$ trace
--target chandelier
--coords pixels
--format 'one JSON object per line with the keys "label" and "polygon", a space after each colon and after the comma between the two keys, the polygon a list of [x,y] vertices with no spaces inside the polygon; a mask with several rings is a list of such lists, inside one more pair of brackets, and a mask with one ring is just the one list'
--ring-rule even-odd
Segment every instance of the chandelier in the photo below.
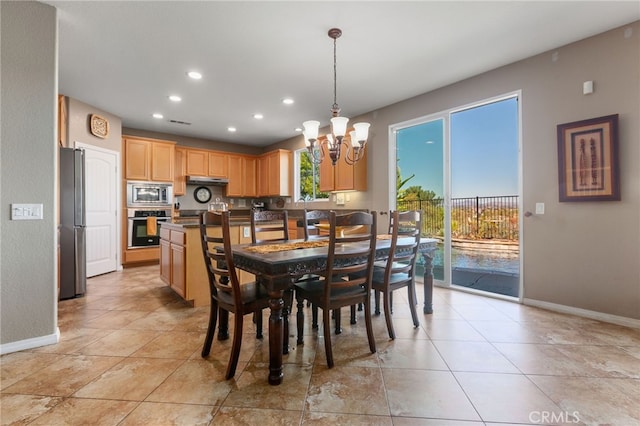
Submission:
{"label": "chandelier", "polygon": [[331,123],[331,133],[319,138],[318,134],[319,130],[320,122],[312,120],[303,122],[304,129],[303,133],[305,144],[311,160],[313,164],[319,164],[325,157],[325,150],[327,151],[333,165],[337,165],[336,164],[341,155],[342,143],[350,142],[347,146],[345,154],[345,162],[350,165],[354,164],[358,161],[363,158],[368,136],[368,131],[370,124],[365,122],[355,123],[347,136],[347,126],[349,118],[339,116],[340,108],[337,102],[337,91],[336,40],[342,35],[342,31],[337,28],[333,28],[328,31],[328,36],[333,39],[334,81],[334,102],[331,109],[332,114]]}

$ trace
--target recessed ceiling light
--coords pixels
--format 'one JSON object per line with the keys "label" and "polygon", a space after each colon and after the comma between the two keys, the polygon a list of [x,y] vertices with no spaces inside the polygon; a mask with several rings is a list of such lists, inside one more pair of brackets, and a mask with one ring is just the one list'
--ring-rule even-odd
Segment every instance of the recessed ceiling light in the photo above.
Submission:
{"label": "recessed ceiling light", "polygon": [[290,98],[284,98],[282,101],[282,103],[289,105],[294,103],[294,100]]}
{"label": "recessed ceiling light", "polygon": [[182,100],[180,96],[174,95],[170,95],[169,98],[171,101],[176,102],[180,102]]}
{"label": "recessed ceiling light", "polygon": [[297,132],[302,132],[303,129],[298,127],[293,130]]}
{"label": "recessed ceiling light", "polygon": [[229,127],[226,129],[230,132],[235,132],[238,130],[234,127]]}
{"label": "recessed ceiling light", "polygon": [[188,77],[192,78],[190,79],[198,80],[202,78],[202,74],[196,71],[191,71],[187,73]]}
{"label": "recessed ceiling light", "polygon": [[259,113],[257,113],[253,115],[254,118],[259,120],[264,118],[263,114]]}
{"label": "recessed ceiling light", "polygon": [[163,115],[159,113],[155,113],[151,116],[153,116],[153,118],[158,119],[162,119],[163,117]]}

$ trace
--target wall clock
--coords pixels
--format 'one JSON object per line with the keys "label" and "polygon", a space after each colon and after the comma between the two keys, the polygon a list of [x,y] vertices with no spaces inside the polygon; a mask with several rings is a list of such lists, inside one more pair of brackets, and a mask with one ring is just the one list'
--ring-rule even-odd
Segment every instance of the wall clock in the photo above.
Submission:
{"label": "wall clock", "polygon": [[212,196],[210,189],[204,186],[199,186],[201,187],[197,187],[194,191],[194,199],[200,203],[205,203],[209,202]]}

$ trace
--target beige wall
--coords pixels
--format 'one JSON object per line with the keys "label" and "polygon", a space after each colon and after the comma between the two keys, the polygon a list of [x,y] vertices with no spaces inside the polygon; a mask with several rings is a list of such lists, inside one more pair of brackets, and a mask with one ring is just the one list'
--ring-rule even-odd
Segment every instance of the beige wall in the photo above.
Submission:
{"label": "beige wall", "polygon": [[[0,4],[0,32],[1,45],[0,74],[2,90],[2,100],[0,110],[2,147],[0,155],[1,190],[0,229],[0,342],[1,353],[25,348],[14,342],[26,342],[33,347],[53,343],[57,340],[56,290],[57,286],[56,242],[57,182],[58,159],[56,114],[57,100],[57,14],[55,7],[33,2],[2,2]],[[10,221],[10,207],[11,203],[38,203],[43,205],[43,220]]]}
{"label": "beige wall", "polygon": [[[67,125],[67,133],[68,137],[67,146],[74,147],[75,142],[80,142],[117,152],[121,151],[121,142],[122,128],[121,119],[114,115],[91,106],[73,98],[67,97],[67,114],[68,118]],[[90,131],[90,115],[96,114],[106,119],[109,123],[109,135],[105,138],[100,138],[93,135]]]}
{"label": "beige wall", "polygon": [[[368,191],[347,208],[367,208],[380,211],[388,210],[389,176],[388,130],[391,125],[512,92],[521,90],[523,165],[522,169],[524,210],[535,211],[535,202],[545,202],[545,215],[525,218],[523,233],[523,277],[525,302],[541,305],[550,304],[640,320],[640,166],[640,23],[635,23],[480,75],[438,90],[381,109],[361,117],[372,123],[368,154]],[[557,152],[556,124],[609,115],[619,114],[619,130],[622,201],[565,203],[558,202]],[[302,137],[297,137],[270,147],[297,149],[303,146]],[[582,82],[594,80],[595,92],[589,96],[582,95]],[[552,59],[552,53],[557,53],[557,61]]]}

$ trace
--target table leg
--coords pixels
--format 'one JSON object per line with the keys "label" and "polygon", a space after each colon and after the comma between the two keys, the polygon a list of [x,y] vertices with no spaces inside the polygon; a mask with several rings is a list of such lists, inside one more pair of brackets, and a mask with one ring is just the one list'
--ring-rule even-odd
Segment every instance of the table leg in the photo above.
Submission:
{"label": "table leg", "polygon": [[228,326],[229,318],[229,312],[220,308],[218,311],[219,319],[218,324],[218,340],[221,341],[228,340],[229,338]]}
{"label": "table leg", "polygon": [[433,294],[433,275],[432,260],[432,256],[433,250],[421,252],[425,261],[423,278],[424,284],[424,303],[423,314],[432,314],[433,312],[432,300]]}
{"label": "table leg", "polygon": [[268,382],[272,385],[280,385],[283,379],[283,324],[282,311],[284,306],[283,295],[283,290],[278,291],[269,292],[269,305],[271,312],[269,319],[269,351],[270,355],[269,368],[269,375]]}

